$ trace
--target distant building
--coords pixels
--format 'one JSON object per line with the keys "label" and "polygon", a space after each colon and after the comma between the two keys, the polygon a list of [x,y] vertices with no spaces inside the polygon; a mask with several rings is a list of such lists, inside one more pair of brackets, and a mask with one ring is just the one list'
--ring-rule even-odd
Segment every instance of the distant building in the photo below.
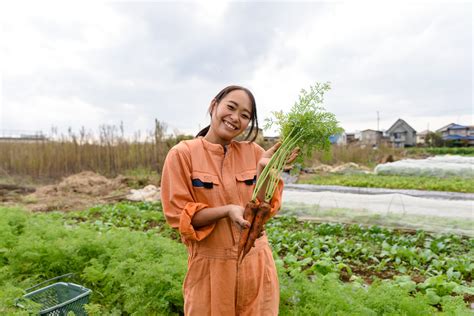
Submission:
{"label": "distant building", "polygon": [[342,134],[332,135],[329,138],[331,144],[344,145],[346,145],[347,144],[346,135],[345,133],[340,133]]}
{"label": "distant building", "polygon": [[426,139],[427,135],[431,132],[429,130],[425,130],[417,134],[416,137],[416,143],[419,144],[426,144]]}
{"label": "distant building", "polygon": [[17,131],[7,131],[4,130],[0,131],[0,142],[31,142],[46,141],[50,139],[41,132],[37,132]]}
{"label": "distant building", "polygon": [[441,134],[442,139],[446,141],[453,141],[466,142],[469,146],[474,146],[474,126],[466,126],[454,123],[451,123],[435,131]]}
{"label": "distant building", "polygon": [[451,123],[438,129],[435,131],[441,135],[441,137],[445,137],[449,135],[450,131],[449,130],[451,127],[460,126],[460,125],[453,123]]}
{"label": "distant building", "polygon": [[354,143],[358,141],[358,138],[357,140],[354,133],[347,133],[345,134],[346,138],[346,143],[349,144]]}
{"label": "distant building", "polygon": [[264,136],[263,139],[266,142],[276,142],[281,138],[278,136]]}
{"label": "distant building", "polygon": [[398,119],[385,133],[390,137],[390,141],[394,147],[400,148],[407,147],[411,147],[416,145],[416,130],[414,129],[407,123],[402,119]]}
{"label": "distant building", "polygon": [[380,145],[382,141],[383,133],[384,132],[375,130],[369,129],[367,129],[360,132],[359,142],[363,145],[375,147],[381,146]]}

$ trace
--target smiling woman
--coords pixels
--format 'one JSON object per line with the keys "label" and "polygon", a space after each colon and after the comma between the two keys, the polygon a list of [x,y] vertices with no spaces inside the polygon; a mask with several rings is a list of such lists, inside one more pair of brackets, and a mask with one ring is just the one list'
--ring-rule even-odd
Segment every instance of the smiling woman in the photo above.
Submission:
{"label": "smiling woman", "polygon": [[[226,145],[236,136],[240,134],[250,123],[250,129],[245,138],[247,140],[254,134],[251,140],[252,142],[256,139],[258,130],[258,125],[256,105],[255,99],[252,93],[244,87],[234,85],[227,87],[220,91],[212,101],[209,107],[209,112],[211,119],[211,124],[198,133],[197,137],[202,136],[214,143],[218,143],[222,145]],[[230,130],[226,134],[225,130]],[[222,136],[220,132],[223,132]]]}
{"label": "smiling woman", "polygon": [[250,120],[252,111],[251,107],[251,103],[247,94],[247,93],[241,90],[235,90],[231,92],[218,103],[214,99],[212,103],[211,117],[215,115],[215,119],[212,122],[211,127],[205,138],[211,142],[226,145],[236,136],[240,134],[247,126]]}
{"label": "smiling woman", "polygon": [[[211,119],[210,125],[198,133],[195,139],[184,141],[172,148],[169,152],[163,168],[161,188],[163,208],[168,223],[179,231],[189,253],[187,274],[183,285],[186,315],[278,315],[279,291],[277,274],[271,250],[265,232],[256,240],[255,245],[242,262],[238,260],[238,249],[242,228],[249,228],[250,224],[243,216],[246,204],[251,200],[256,181],[278,147],[275,146],[266,151],[254,142],[258,129],[255,98],[248,89],[238,86],[229,86],[220,91],[212,100],[208,109]],[[270,203],[269,216],[274,215],[280,207],[283,184],[280,180]],[[234,139],[245,131],[250,126],[245,142]]]}

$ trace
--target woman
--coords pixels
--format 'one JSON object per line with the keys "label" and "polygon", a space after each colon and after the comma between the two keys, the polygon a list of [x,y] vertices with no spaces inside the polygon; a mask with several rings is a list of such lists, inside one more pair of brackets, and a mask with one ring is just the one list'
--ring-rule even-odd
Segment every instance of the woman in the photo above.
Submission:
{"label": "woman", "polygon": [[[254,142],[258,126],[255,99],[248,89],[238,86],[229,86],[220,91],[210,104],[209,111],[211,118],[211,124],[200,132],[195,139],[184,141],[173,147],[168,154],[163,168],[161,190],[163,209],[168,223],[173,227],[178,229],[188,250],[188,270],[183,286],[185,315],[278,315],[279,291],[277,274],[274,262],[265,232],[257,240],[254,247],[241,263],[237,263],[237,251],[241,228],[251,226],[243,217],[244,207],[250,201],[253,189],[257,178],[279,145],[279,143],[266,151]],[[270,204],[273,216],[280,207],[283,184],[281,180]],[[250,123],[250,129],[247,140],[254,131],[254,137],[249,141],[237,141],[233,139],[246,130]],[[264,193],[262,189],[258,196],[259,200],[263,201]],[[289,162],[296,158],[297,152],[294,152]]]}

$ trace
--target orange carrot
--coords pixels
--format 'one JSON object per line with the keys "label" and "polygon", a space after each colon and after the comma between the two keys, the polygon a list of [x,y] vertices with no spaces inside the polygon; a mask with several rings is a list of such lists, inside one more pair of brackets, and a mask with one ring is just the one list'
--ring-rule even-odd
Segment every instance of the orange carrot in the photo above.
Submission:
{"label": "orange carrot", "polygon": [[248,221],[249,222],[251,226],[247,228],[243,228],[242,230],[238,248],[238,256],[239,258],[241,253],[244,248],[248,238],[251,227],[255,217],[255,215],[258,209],[258,204],[252,201],[251,201],[247,203],[244,213],[244,219]]}
{"label": "orange carrot", "polygon": [[268,219],[271,208],[270,204],[266,203],[267,202],[262,202],[259,206],[251,227],[243,252],[241,262],[246,255],[251,249],[254,245],[256,240],[260,235],[263,229],[264,221]]}

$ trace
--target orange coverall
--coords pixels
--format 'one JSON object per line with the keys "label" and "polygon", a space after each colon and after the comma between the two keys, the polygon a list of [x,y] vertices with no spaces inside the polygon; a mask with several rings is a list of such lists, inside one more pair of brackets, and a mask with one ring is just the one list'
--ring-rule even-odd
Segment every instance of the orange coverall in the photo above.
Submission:
{"label": "orange coverall", "polygon": [[[278,315],[279,297],[278,279],[275,265],[266,234],[257,239],[255,246],[247,255],[241,264],[237,264],[237,250],[240,237],[240,229],[227,218],[223,218],[210,225],[194,229],[191,223],[194,214],[205,208],[233,204],[244,206],[250,201],[255,184],[257,163],[265,150],[253,142],[242,142],[232,141],[225,151],[221,145],[208,142],[202,136],[192,140],[184,141],[173,147],[168,154],[163,169],[161,187],[161,193],[163,208],[167,221],[171,226],[178,229],[188,250],[188,269],[183,285],[184,305],[185,315]],[[273,216],[280,207],[283,183],[281,179],[271,202]]]}

